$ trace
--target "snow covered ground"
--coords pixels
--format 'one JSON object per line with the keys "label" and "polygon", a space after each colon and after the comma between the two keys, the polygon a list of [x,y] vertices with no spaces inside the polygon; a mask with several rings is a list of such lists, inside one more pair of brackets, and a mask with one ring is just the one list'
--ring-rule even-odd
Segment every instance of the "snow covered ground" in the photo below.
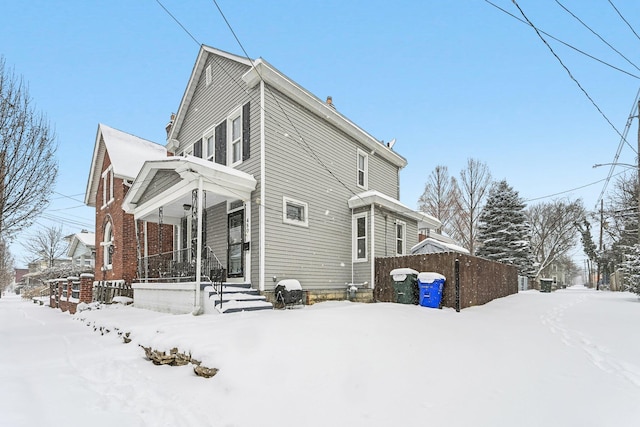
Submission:
{"label": "snow covered ground", "polygon": [[[393,304],[324,303],[293,310],[201,316],[170,316],[122,306],[87,312],[74,316],[5,295],[0,302],[0,427],[39,426],[359,426],[638,426],[640,421],[640,302],[635,295],[574,288],[549,294],[528,291],[459,312]],[[146,360],[139,344],[167,350],[175,346],[221,371],[210,380],[195,376],[192,367],[156,366]],[[125,345],[115,332],[103,336],[87,324],[130,331],[133,342]]]}

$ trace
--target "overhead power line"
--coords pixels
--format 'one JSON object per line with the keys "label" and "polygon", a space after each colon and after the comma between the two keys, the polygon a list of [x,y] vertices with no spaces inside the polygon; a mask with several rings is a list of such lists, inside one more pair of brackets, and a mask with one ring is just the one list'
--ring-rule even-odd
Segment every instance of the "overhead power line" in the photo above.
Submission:
{"label": "overhead power line", "polygon": [[[633,78],[640,79],[640,76],[631,73],[627,71],[615,66],[592,55],[568,43],[563,41],[552,35],[538,28],[538,31],[543,34],[552,39],[581,54],[602,64],[615,70],[623,73]],[[501,7],[497,5],[489,0],[485,0],[485,2],[522,23],[531,26],[531,25],[524,20],[518,17]]]}
{"label": "overhead power line", "polygon": [[624,59],[631,65],[635,68],[640,71],[640,68],[637,66],[623,54],[615,48],[594,30],[590,27],[583,21],[565,6],[558,0],[554,1],[569,14],[579,22],[593,34],[597,37],[610,48],[614,51]]}
{"label": "overhead power line", "polygon": [[[268,85],[265,86],[275,101],[278,107],[294,130],[304,147],[301,146],[322,168],[326,170],[331,177],[332,177],[350,193],[357,196],[357,194],[332,171],[322,160],[313,149],[306,141],[299,130],[297,128],[288,114]],[[233,29],[216,0],[212,0],[244,54],[247,59],[251,62],[252,66],[258,75],[261,81],[265,82],[262,76],[255,66],[254,62],[249,56],[246,50]],[[298,143],[298,142],[294,137],[293,139]],[[281,128],[283,127],[279,124]]]}
{"label": "overhead power line", "polygon": [[640,98],[640,88],[639,88],[630,111],[623,133],[624,137],[620,141],[619,145],[610,167],[608,176],[598,198],[596,202],[596,208],[600,201],[604,196],[607,187],[609,183],[619,159],[620,154],[623,146],[631,126],[632,121],[636,113],[640,113],[637,110],[638,105],[638,101]]}
{"label": "overhead power line", "polygon": [[156,0],[156,1],[172,19],[186,32],[195,43],[199,46],[201,45],[195,37],[187,29],[159,0]]}
{"label": "overhead power line", "polygon": [[612,128],[636,154],[637,152],[636,148],[629,144],[625,137],[623,135],[615,126],[597,104],[580,83],[573,75],[569,69],[560,58],[542,35],[538,29],[529,19],[518,4],[516,0],[512,0],[512,1],[528,24],[533,28],[537,35],[565,70],[569,76],[589,100],[596,109]]}
{"label": "overhead power line", "polygon": [[[548,195],[529,199],[526,199],[525,202],[530,202],[549,198],[565,194],[595,185],[608,180],[611,177],[608,177],[603,179],[583,185],[578,187]],[[615,175],[619,175],[625,172],[622,171]]]}
{"label": "overhead power line", "polygon": [[638,34],[631,25],[624,17],[622,14],[613,3],[611,0],[608,0],[610,4],[620,17],[630,29],[636,37],[637,38],[640,40],[640,36]]}

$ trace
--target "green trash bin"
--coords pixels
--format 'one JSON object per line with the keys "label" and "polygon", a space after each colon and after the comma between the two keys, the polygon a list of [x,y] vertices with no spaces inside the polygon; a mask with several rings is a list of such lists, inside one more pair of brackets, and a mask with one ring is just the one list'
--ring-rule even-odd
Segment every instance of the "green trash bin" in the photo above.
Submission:
{"label": "green trash bin", "polygon": [[390,274],[393,281],[394,295],[394,302],[404,304],[418,304],[419,289],[417,280],[418,272],[409,268],[399,268],[391,271]]}
{"label": "green trash bin", "polygon": [[550,293],[552,290],[553,279],[542,279],[541,277],[540,282],[540,291]]}

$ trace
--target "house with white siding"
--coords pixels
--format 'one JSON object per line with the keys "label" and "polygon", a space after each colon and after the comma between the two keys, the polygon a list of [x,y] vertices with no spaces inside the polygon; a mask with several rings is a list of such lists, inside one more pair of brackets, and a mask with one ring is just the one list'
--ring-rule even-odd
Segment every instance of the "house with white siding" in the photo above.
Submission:
{"label": "house with white siding", "polygon": [[[306,303],[351,297],[361,301],[373,301],[375,257],[406,255],[418,241],[418,223],[435,230],[441,227],[437,219],[417,212],[400,203],[400,171],[408,164],[405,158],[355,124],[336,109],[329,97],[326,102],[315,96],[263,59],[252,60],[202,45],[176,114],[167,127],[167,158],[146,160],[124,197],[122,208],[140,224],[151,223],[173,227],[173,247],[162,254],[145,254],[139,258],[139,279],[133,284],[135,306],[173,312],[207,312],[222,301],[219,295],[210,295],[208,285],[215,275],[224,270],[226,283],[244,287],[273,302],[274,291],[280,281],[292,279],[299,281]],[[238,301],[227,301],[227,307],[242,306]]]}
{"label": "house with white siding", "polygon": [[73,267],[79,270],[90,269],[95,267],[95,233],[84,230],[83,229],[82,231],[65,237],[65,240],[68,242],[67,255],[70,259]]}

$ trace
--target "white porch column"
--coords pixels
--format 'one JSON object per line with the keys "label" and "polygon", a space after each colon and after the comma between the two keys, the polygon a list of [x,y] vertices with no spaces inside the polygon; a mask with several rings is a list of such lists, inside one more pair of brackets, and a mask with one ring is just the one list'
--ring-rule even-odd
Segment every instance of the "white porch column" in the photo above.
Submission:
{"label": "white porch column", "polygon": [[252,251],[251,234],[251,199],[244,201],[244,205],[245,235],[243,239],[244,242],[249,244],[249,250],[245,252],[243,247],[243,255],[245,262],[245,270],[244,268],[245,282],[251,283],[252,278],[251,273],[251,255]]}
{"label": "white porch column", "polygon": [[195,300],[193,315],[197,315],[201,314],[201,308],[200,304],[201,296],[201,287],[200,283],[201,279],[202,244],[203,208],[203,179],[200,175],[198,182],[197,202],[198,202],[197,228],[196,245],[197,243],[196,254],[196,279]]}
{"label": "white porch column", "polygon": [[370,211],[371,219],[370,223],[371,225],[371,239],[370,274],[370,288],[374,290],[375,282],[374,284],[375,270],[375,206],[372,202]]}

